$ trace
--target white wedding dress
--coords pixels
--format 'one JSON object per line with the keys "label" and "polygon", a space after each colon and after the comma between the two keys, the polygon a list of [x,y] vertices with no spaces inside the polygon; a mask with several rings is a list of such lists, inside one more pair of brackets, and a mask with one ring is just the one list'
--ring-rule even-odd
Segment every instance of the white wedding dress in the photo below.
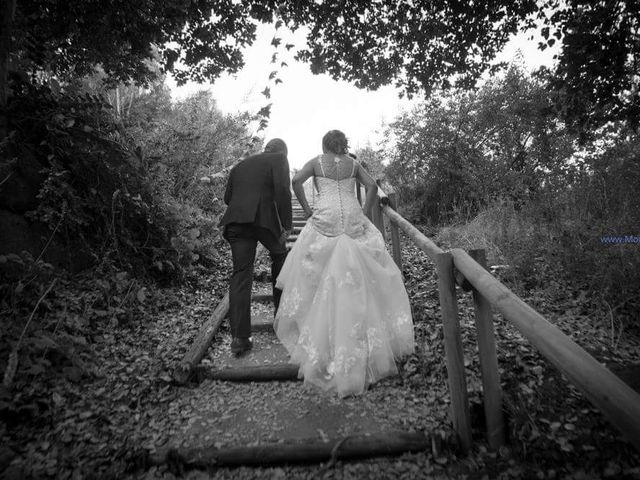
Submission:
{"label": "white wedding dress", "polygon": [[409,302],[400,271],[387,251],[382,235],[364,214],[355,194],[354,168],[350,165],[351,175],[338,180],[338,166],[333,166],[336,179],[323,176],[333,169],[325,155],[319,159],[323,175],[313,177],[319,195],[315,199],[314,211],[292,248],[277,279],[277,287],[283,291],[275,323],[276,334],[290,355],[290,362],[300,366],[299,377],[326,390],[334,390],[341,396],[362,393],[368,385],[388,376],[397,374],[396,360],[414,351],[414,331]]}

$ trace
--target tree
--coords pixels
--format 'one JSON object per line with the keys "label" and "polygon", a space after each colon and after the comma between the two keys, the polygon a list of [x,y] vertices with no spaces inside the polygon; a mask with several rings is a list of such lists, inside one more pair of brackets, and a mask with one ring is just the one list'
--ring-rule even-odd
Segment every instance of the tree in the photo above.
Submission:
{"label": "tree", "polygon": [[[250,2],[231,0],[177,0],[169,3],[157,0],[61,1],[20,0],[17,5],[14,26],[8,14],[3,16],[3,40],[0,44],[0,67],[10,51],[26,72],[50,71],[57,75],[89,73],[99,63],[111,79],[144,82],[149,78],[148,60],[157,58],[165,71],[172,71],[179,82],[213,80],[223,71],[236,72],[243,64],[241,49],[254,41],[256,22],[272,22],[292,28],[309,27],[306,46],[296,56],[311,65],[311,71],[354,82],[357,87],[373,89],[393,83],[408,95],[426,94],[453,87],[472,89],[483,74],[498,67],[492,62],[513,34],[537,27],[546,40],[540,48],[559,42],[564,44],[557,68],[547,79],[564,96],[558,97],[567,121],[586,128],[612,120],[625,120],[636,126],[640,118],[639,86],[640,82],[640,3],[635,0],[504,0],[477,3],[464,0],[377,0],[370,2],[352,0],[328,1],[262,0]],[[4,32],[13,28],[15,41],[12,49]],[[0,0],[5,11],[10,12],[15,0]],[[277,49],[281,42],[277,35],[272,43]]]}
{"label": "tree", "polygon": [[234,163],[242,156],[244,147],[251,139],[251,135],[246,126],[250,119],[246,114],[233,115],[224,115],[218,108],[209,91],[198,92],[172,105],[164,106],[165,91],[156,90],[142,96],[133,103],[131,116],[125,122],[126,131],[130,134],[134,142],[142,148],[149,177],[156,190],[183,203],[197,205],[205,209],[212,204],[211,189],[203,189],[198,179],[213,172],[217,172]]}
{"label": "tree", "polygon": [[550,84],[562,95],[560,105],[564,118],[574,130],[588,132],[610,121],[627,121],[632,128],[637,128],[640,122],[640,2],[633,0],[571,0],[561,3],[552,1],[553,14],[547,18],[541,32],[546,41],[541,47],[552,46],[559,38],[562,42],[562,49],[559,55],[557,68],[549,76]]}
{"label": "tree", "polygon": [[384,171],[385,167],[383,163],[384,155],[382,151],[374,149],[369,145],[357,149],[355,152],[357,159],[366,169],[373,178],[377,180],[384,178]]}
{"label": "tree", "polygon": [[451,86],[472,87],[509,39],[520,27],[533,25],[530,16],[538,11],[537,1],[533,0],[510,0],[487,2],[470,2],[466,0],[438,0],[427,2],[409,0],[364,2],[347,0],[339,2],[286,2],[281,15],[295,26],[308,24],[311,28],[307,38],[308,47],[299,52],[298,58],[310,62],[313,73],[328,72],[333,78],[353,81],[357,87],[374,89],[393,82],[410,95],[422,92],[428,94],[434,90]]}
{"label": "tree", "polygon": [[1,16],[0,25],[0,140],[4,139],[7,133],[7,117],[5,113],[7,108],[7,101],[8,95],[7,88],[9,57],[9,52],[11,48],[11,42],[15,12],[16,0],[0,0],[0,12]]}
{"label": "tree", "polygon": [[15,30],[21,33],[16,37],[15,50],[26,69],[51,71],[59,75],[71,74],[78,76],[90,73],[98,63],[109,77],[116,80],[145,82],[152,73],[147,62],[158,56],[165,70],[173,70],[179,59],[183,65],[175,74],[179,83],[190,79],[198,81],[214,78],[223,71],[236,72],[242,65],[241,48],[255,40],[255,23],[251,22],[252,17],[270,22],[269,11],[245,2],[235,2],[231,0],[181,0],[170,2],[154,0],[140,0],[133,2],[122,0],[99,2],[94,0],[58,1],[21,0],[16,7]]}
{"label": "tree", "polygon": [[416,216],[436,222],[448,219],[461,209],[473,214],[496,198],[505,197],[519,205],[535,196],[542,185],[552,188],[563,175],[568,159],[573,152],[572,138],[558,124],[552,105],[552,98],[543,83],[524,74],[516,65],[503,75],[488,82],[476,92],[462,93],[428,101],[403,114],[392,123],[386,132],[392,146],[389,150],[390,163],[386,170],[386,174],[404,197],[404,203],[413,202],[418,209]]}
{"label": "tree", "polygon": [[431,92],[452,87],[471,89],[482,75],[497,68],[492,63],[512,34],[537,28],[545,40],[540,45],[541,50],[560,41],[562,47],[556,68],[547,75],[548,84],[563,95],[557,97],[564,119],[577,129],[592,129],[609,121],[624,120],[637,127],[640,117],[640,3],[636,0],[502,0],[487,2],[470,2],[466,0],[404,1],[379,0],[371,2],[347,0],[339,2],[286,2],[282,14],[293,26],[306,25],[311,26],[307,39],[308,47],[298,53],[298,58],[310,63],[313,73],[329,73],[333,78],[353,81],[357,87],[375,89],[383,85],[393,83],[409,95],[420,93],[428,96]]}

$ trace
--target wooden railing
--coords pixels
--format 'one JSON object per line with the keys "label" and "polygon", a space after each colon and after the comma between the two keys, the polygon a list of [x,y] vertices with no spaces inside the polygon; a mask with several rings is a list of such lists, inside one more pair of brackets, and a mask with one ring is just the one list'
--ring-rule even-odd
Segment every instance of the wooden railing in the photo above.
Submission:
{"label": "wooden railing", "polygon": [[[370,219],[386,238],[384,217],[388,218],[394,260],[402,271],[399,229],[434,261],[437,271],[439,296],[443,325],[446,363],[451,400],[452,422],[464,451],[469,451],[472,444],[470,415],[457,303],[457,285],[463,290],[472,292],[473,297],[483,391],[488,444],[495,449],[505,442],[505,432],[500,381],[494,335],[492,307],[502,314],[532,345],[569,379],[640,452],[640,395],[594,358],[559,329],[548,321],[486,270],[485,250],[464,251],[458,248],[445,252],[396,211],[397,197],[391,188],[386,193],[379,188],[379,199],[370,215]],[[361,199],[359,184],[358,193]]]}

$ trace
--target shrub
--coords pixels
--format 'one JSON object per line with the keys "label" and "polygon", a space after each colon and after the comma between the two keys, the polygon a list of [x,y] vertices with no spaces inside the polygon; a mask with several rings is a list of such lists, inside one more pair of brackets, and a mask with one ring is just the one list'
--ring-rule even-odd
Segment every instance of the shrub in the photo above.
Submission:
{"label": "shrub", "polygon": [[144,272],[157,261],[158,252],[162,252],[163,261],[176,262],[175,249],[171,249],[170,240],[174,227],[160,204],[142,170],[140,158],[132,148],[118,140],[117,126],[110,115],[108,106],[100,96],[54,93],[45,85],[17,84],[10,103],[11,133],[9,141],[3,146],[5,155],[17,158],[17,164],[32,155],[42,167],[37,203],[32,211],[26,214],[33,220],[45,224],[67,248],[90,255],[97,261],[112,261],[121,267]]}

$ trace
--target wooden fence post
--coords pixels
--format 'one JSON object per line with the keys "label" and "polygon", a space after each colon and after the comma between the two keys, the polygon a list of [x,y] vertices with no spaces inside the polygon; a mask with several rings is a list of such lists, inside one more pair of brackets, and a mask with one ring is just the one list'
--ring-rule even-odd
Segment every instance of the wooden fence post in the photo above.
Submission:
{"label": "wooden fence post", "polygon": [[[398,227],[395,223],[390,221],[390,227],[392,246],[392,253],[394,260],[396,264],[402,273],[402,259],[400,239],[399,231]],[[388,194],[390,205],[392,209],[397,211],[397,195],[395,191],[391,190]]]}
{"label": "wooden fence post", "polygon": [[[502,394],[497,359],[492,311],[490,302],[474,288],[473,296],[480,363],[483,387],[483,399],[487,430],[487,439],[491,449],[496,449],[505,443],[505,432],[504,417],[502,407]],[[469,250],[469,255],[481,266],[486,269],[486,255],[484,249]]]}
{"label": "wooden fence post", "polygon": [[386,241],[386,234],[384,226],[384,220],[381,206],[379,201],[376,201],[372,207],[371,216],[371,220],[374,225],[378,228],[382,235],[384,240]]}
{"label": "wooden fence post", "polygon": [[443,326],[446,362],[451,401],[453,424],[461,443],[462,450],[466,453],[470,452],[472,441],[470,415],[468,401],[468,397],[464,367],[464,360],[458,315],[456,295],[456,286],[453,271],[453,258],[450,252],[445,252],[436,255],[439,296]]}

